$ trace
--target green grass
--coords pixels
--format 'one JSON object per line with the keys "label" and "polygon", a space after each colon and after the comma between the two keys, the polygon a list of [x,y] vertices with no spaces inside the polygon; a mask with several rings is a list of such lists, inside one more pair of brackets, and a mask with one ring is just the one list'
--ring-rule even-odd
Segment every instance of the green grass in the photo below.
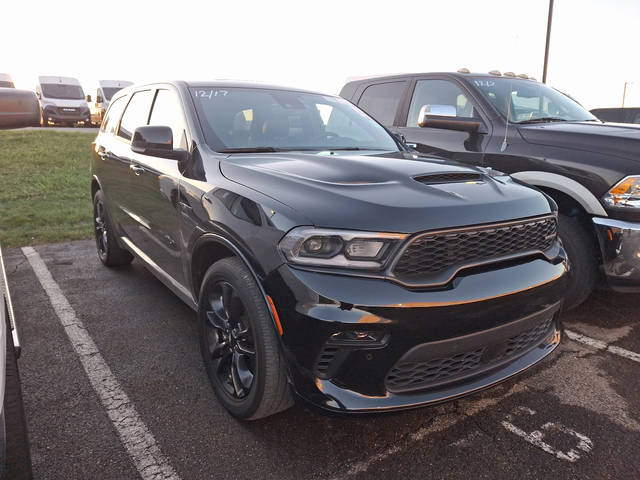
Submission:
{"label": "green grass", "polygon": [[91,143],[96,133],[82,132],[65,132],[34,130],[0,131],[0,243],[4,246],[21,246],[88,238],[92,235],[92,204],[90,196],[90,175]]}

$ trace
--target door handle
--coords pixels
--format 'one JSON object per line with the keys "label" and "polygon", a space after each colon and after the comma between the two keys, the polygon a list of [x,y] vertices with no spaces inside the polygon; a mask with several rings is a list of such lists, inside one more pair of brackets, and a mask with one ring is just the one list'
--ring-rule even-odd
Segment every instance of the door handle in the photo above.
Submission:
{"label": "door handle", "polygon": [[129,167],[135,174],[135,175],[139,176],[144,172],[144,168],[137,166],[133,165],[130,165]]}

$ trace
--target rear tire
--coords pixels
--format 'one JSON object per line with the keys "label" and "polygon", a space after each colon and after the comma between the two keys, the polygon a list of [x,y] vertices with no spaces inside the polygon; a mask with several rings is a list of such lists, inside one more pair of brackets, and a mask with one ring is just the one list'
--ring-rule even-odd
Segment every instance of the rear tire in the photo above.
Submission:
{"label": "rear tire", "polygon": [[6,375],[3,417],[6,436],[4,474],[0,477],[7,480],[26,480],[32,478],[32,468],[28,435],[22,395],[21,384],[10,326],[7,321],[6,364]]}
{"label": "rear tire", "polygon": [[106,206],[104,195],[99,189],[94,196],[93,202],[94,206],[94,230],[98,257],[105,266],[110,267],[116,267],[130,264],[134,257],[130,252],[120,247],[117,241],[115,230],[109,216]]}
{"label": "rear tire", "polygon": [[199,298],[200,345],[206,370],[215,393],[219,401],[234,417],[245,420],[253,420],[273,415],[290,407],[293,403],[288,381],[286,364],[281,352],[272,319],[262,293],[250,272],[239,258],[225,258],[213,264],[206,272],[203,280]]}
{"label": "rear tire", "polygon": [[599,275],[597,253],[592,234],[583,226],[577,218],[566,215],[560,213],[558,228],[560,238],[567,253],[569,264],[568,282],[565,296],[564,309],[569,310],[578,306],[586,300],[594,288]]}

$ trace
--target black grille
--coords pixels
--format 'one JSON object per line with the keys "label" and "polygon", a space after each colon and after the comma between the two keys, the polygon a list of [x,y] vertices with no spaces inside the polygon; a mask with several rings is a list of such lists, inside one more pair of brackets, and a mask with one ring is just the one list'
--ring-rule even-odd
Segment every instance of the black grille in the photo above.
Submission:
{"label": "black grille", "polygon": [[417,181],[424,184],[435,184],[456,183],[473,182],[482,181],[483,177],[481,174],[469,172],[445,172],[447,173],[442,173],[419,176],[413,178]]}
{"label": "black grille", "polygon": [[542,337],[548,333],[551,328],[553,318],[551,317],[533,328],[516,336],[509,338],[504,352],[503,357],[509,357],[517,354],[525,350],[529,347],[536,341],[542,339]]}
{"label": "black grille", "polygon": [[61,115],[75,115],[79,112],[79,108],[69,107],[58,107],[58,113]]}
{"label": "black grille", "polygon": [[480,373],[491,368],[497,364],[514,358],[539,344],[552,328],[553,324],[553,315],[530,329],[496,344],[457,354],[447,358],[430,359],[423,362],[403,362],[401,358],[386,376],[386,387],[391,391],[407,391],[428,388],[433,385],[453,381],[462,376],[473,374],[476,370]]}
{"label": "black grille", "polygon": [[421,387],[439,379],[444,379],[449,377],[456,376],[466,371],[476,369],[480,363],[484,348],[480,348],[473,351],[463,353],[446,358],[437,358],[426,362],[404,363],[398,364],[392,368],[386,379],[387,385],[391,390],[396,389],[405,389],[413,387]]}
{"label": "black grille", "polygon": [[394,274],[399,278],[410,282],[426,275],[432,275],[452,267],[481,262],[497,257],[530,251],[547,250],[552,244],[556,236],[557,226],[555,217],[547,217],[528,221],[478,227],[461,230],[442,231],[420,236],[413,240],[405,250],[394,268]]}
{"label": "black grille", "polygon": [[325,345],[318,357],[316,364],[316,373],[322,378],[327,377],[331,370],[332,364],[341,350],[340,347],[328,345]]}

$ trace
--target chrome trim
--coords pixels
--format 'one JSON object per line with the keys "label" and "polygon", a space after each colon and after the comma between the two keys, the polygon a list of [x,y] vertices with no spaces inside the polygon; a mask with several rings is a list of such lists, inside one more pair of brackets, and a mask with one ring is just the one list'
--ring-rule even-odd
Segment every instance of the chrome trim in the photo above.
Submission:
{"label": "chrome trim", "polygon": [[147,220],[132,212],[125,207],[120,205],[120,209],[139,224],[146,228],[146,229],[151,230],[151,226],[148,220]]}
{"label": "chrome trim", "polygon": [[609,283],[615,288],[616,286],[636,289],[640,288],[640,223],[629,222],[607,218],[592,217],[601,252],[603,269]]}
{"label": "chrome trim", "polygon": [[19,357],[21,352],[21,346],[13,308],[10,294],[2,250],[0,245],[0,269],[1,273],[0,280],[2,288],[0,290],[3,294],[6,302],[8,317],[14,344],[14,349],[17,357]]}
{"label": "chrome trim", "polygon": [[433,276],[435,281],[418,283],[405,282],[399,279],[394,270],[407,249],[414,242],[424,237],[477,231],[482,230],[489,230],[493,228],[501,228],[518,225],[535,223],[551,219],[555,219],[557,226],[557,214],[554,213],[546,215],[507,222],[484,224],[448,229],[444,229],[424,232],[411,237],[400,247],[387,270],[387,278],[403,286],[416,288],[425,287],[435,287],[444,285],[448,283],[461,271],[467,269],[494,263],[498,263],[518,258],[541,254],[549,259],[554,258],[557,254],[550,257],[544,253],[550,251],[553,247],[558,247],[558,243],[554,242],[550,248],[544,251],[537,249],[510,254],[503,255],[453,266]]}
{"label": "chrome trim", "polygon": [[131,252],[147,266],[150,270],[159,280],[171,289],[186,303],[193,309],[197,311],[197,303],[188,289],[174,279],[160,267],[147,255],[141,250],[126,236],[121,236],[120,239]]}

